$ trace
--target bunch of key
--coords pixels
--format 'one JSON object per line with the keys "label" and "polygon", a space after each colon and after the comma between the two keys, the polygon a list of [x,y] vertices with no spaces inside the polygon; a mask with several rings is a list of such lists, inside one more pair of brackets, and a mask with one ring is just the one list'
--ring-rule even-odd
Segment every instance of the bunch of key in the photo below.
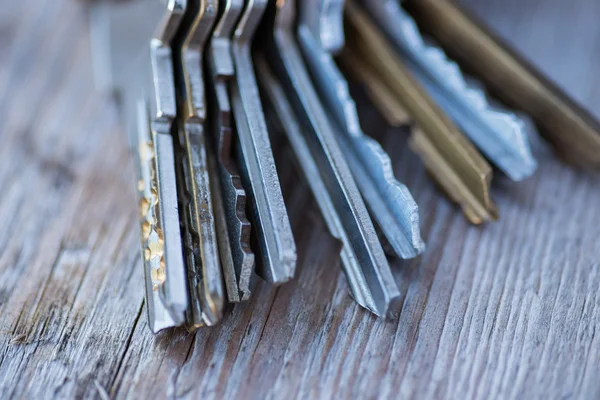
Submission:
{"label": "bunch of key", "polygon": [[332,235],[341,242],[341,262],[353,297],[361,306],[384,318],[397,313],[400,294],[391,272],[387,256],[410,260],[426,248],[420,234],[418,207],[406,186],[394,179],[390,158],[378,143],[363,132],[347,79],[362,85],[376,108],[392,126],[406,126],[411,132],[410,145],[449,197],[461,206],[467,218],[475,224],[497,219],[498,212],[490,196],[492,165],[516,182],[531,176],[537,167],[527,139],[536,128],[557,147],[558,153],[582,166],[600,167],[600,129],[596,121],[456,5],[438,0],[181,0],[134,0],[114,2],[100,1],[92,4],[92,35],[98,83],[116,92],[135,159],[148,323],[153,332],[178,325],[193,329],[218,324],[227,304],[249,300],[256,276],[277,286],[294,278],[297,254],[270,143],[275,135],[282,135],[289,144]]}

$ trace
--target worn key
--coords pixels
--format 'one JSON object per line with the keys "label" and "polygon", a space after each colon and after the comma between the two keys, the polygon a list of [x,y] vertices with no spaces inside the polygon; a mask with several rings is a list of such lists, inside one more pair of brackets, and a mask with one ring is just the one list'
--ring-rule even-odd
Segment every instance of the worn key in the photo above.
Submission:
{"label": "worn key", "polygon": [[299,41],[316,87],[338,128],[338,139],[363,197],[372,215],[397,256],[406,259],[415,257],[424,251],[425,246],[420,234],[418,207],[407,187],[395,179],[390,158],[376,141],[364,134],[361,128],[355,103],[350,95],[348,85],[329,52],[338,52],[344,45],[343,19],[344,0],[311,0],[303,2],[300,8],[300,21],[298,29]]}
{"label": "worn key", "polygon": [[289,97],[311,156],[315,162],[344,229],[354,241],[353,246],[357,259],[356,263],[343,264],[353,293],[362,293],[356,297],[361,305],[379,316],[393,315],[397,310],[400,294],[391,273],[390,268],[365,205],[351,173],[350,169],[337,142],[334,132],[306,70],[294,35],[296,2],[289,0],[272,4],[270,19],[265,25],[264,40],[272,68]]}
{"label": "worn key", "polygon": [[438,104],[489,160],[513,180],[520,181],[532,175],[538,165],[532,156],[528,140],[528,129],[532,126],[515,114],[491,104],[483,91],[472,82],[466,79],[459,68],[439,47],[425,43],[413,20],[401,7],[397,0],[362,0],[363,7],[374,19],[394,45],[397,53],[414,76]]}
{"label": "worn key", "polygon": [[[188,302],[185,284],[185,268],[182,254],[175,183],[173,144],[170,135],[152,129],[148,113],[148,103],[141,98],[137,105],[137,130],[139,146],[136,165],[136,169],[139,180],[138,187],[139,211],[141,227],[142,252],[144,267],[148,321],[151,330],[155,333],[163,329],[179,325],[184,322]],[[167,283],[171,286],[167,290]]]}
{"label": "worn key", "polygon": [[[165,280],[157,287],[164,293],[163,300],[176,325],[183,324],[185,313],[189,306],[189,298],[186,286],[185,266],[182,253],[181,233],[179,227],[179,212],[176,203],[173,144],[170,135],[176,113],[173,74],[171,63],[171,50],[169,46],[175,32],[181,21],[185,4],[180,2],[172,2],[166,6],[163,6],[162,17],[150,45],[150,60],[151,72],[149,76],[151,121],[150,126],[154,138],[156,179],[156,189],[152,189],[157,193],[155,212],[154,216],[158,218],[158,229],[162,231],[162,236],[157,242],[163,246],[164,260],[161,264],[165,271],[164,277],[158,277]],[[153,278],[152,283],[153,292],[158,290]],[[147,58],[143,64],[148,65]],[[154,253],[150,250],[151,258]],[[145,249],[145,258],[148,253]],[[155,326],[154,331],[159,329]]]}
{"label": "worn key", "polygon": [[567,159],[579,165],[596,168],[600,167],[600,124],[585,110],[578,105],[561,90],[489,32],[471,16],[451,2],[434,0],[405,1],[405,7],[415,19],[421,29],[435,38],[449,55],[484,82],[491,93],[510,106],[529,114],[535,121],[543,135],[555,145],[557,151]]}
{"label": "worn key", "polygon": [[220,196],[221,220],[217,221],[220,237],[219,243],[229,242],[232,271],[223,268],[229,302],[236,302],[248,300],[251,294],[250,283],[253,270],[255,257],[250,245],[251,227],[246,215],[246,193],[232,151],[234,125],[229,96],[229,88],[235,73],[231,51],[231,37],[244,7],[244,0],[222,0],[220,6],[219,19],[212,33],[207,53],[208,63],[208,90],[211,106],[209,110],[215,157],[214,164],[220,179],[219,185],[222,193],[216,193]]}
{"label": "worn key", "polygon": [[162,329],[183,324],[189,303],[186,281],[186,271],[183,256],[175,180],[175,160],[171,130],[176,113],[170,43],[185,11],[185,1],[171,1],[166,5],[156,0],[139,0],[122,4],[100,3],[94,5],[92,22],[96,27],[92,30],[95,42],[110,53],[99,52],[96,65],[105,85],[118,92],[125,121],[135,159],[138,182],[139,203],[148,321],[151,331],[156,332]]}
{"label": "worn key", "polygon": [[205,44],[209,37],[218,13],[218,2],[214,0],[188,0],[188,10],[173,43],[173,56],[178,108],[177,129],[176,133],[180,148],[180,169],[178,185],[180,189],[180,203],[183,208],[181,214],[185,215],[186,253],[188,265],[188,282],[191,300],[188,321],[189,328],[197,328],[204,325],[214,325],[221,319],[225,298],[220,254],[218,247],[208,160],[205,134],[206,106],[203,67],[203,55]]}
{"label": "worn key", "polygon": [[370,20],[367,14],[356,5],[354,1],[350,1],[346,8],[349,39],[345,51],[351,52],[353,58],[367,60],[370,67],[381,77],[421,128],[415,131],[411,140],[411,145],[421,156],[425,164],[440,185],[450,196],[455,201],[461,205],[468,219],[475,224],[497,219],[497,209],[490,197],[490,187],[492,176],[492,171],[489,165],[446,115],[433,101],[411,75],[399,59],[387,41]]}
{"label": "worn key", "polygon": [[258,243],[255,251],[258,257],[256,265],[257,272],[263,279],[278,284],[286,282],[293,278],[297,259],[296,248],[283,198],[260,100],[251,55],[251,41],[267,6],[268,0],[246,0],[245,9],[233,35],[232,50],[235,72],[230,89],[230,98],[237,128],[238,151],[241,161],[241,171],[250,204],[253,231]]}

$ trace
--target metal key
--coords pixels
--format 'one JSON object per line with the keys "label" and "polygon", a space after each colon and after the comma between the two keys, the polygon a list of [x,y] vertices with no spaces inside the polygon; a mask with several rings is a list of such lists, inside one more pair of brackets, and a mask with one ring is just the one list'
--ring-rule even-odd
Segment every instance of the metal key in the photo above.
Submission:
{"label": "metal key", "polygon": [[258,244],[256,249],[258,257],[256,268],[258,274],[266,280],[278,284],[289,281],[294,275],[297,257],[296,248],[282,194],[258,92],[251,56],[251,41],[267,6],[268,0],[246,0],[246,7],[233,35],[232,49],[235,71],[235,76],[230,89],[230,97],[237,127],[238,151],[241,161],[241,171],[250,201],[251,217]]}
{"label": "metal key", "polygon": [[362,0],[363,6],[394,44],[398,54],[414,76],[438,104],[453,120],[489,160],[513,180],[520,181],[532,175],[537,167],[529,146],[527,129],[531,126],[513,113],[503,110],[489,102],[484,92],[465,78],[457,65],[449,59],[439,47],[425,43],[413,20],[401,7],[397,0]]}
{"label": "metal key", "polygon": [[302,134],[302,128],[285,94],[284,90],[271,71],[263,55],[255,57],[257,73],[260,82],[268,112],[274,114],[268,121],[274,121],[278,123],[274,131],[285,133],[292,147],[304,176],[308,183],[326,222],[331,235],[342,243],[340,254],[342,263],[350,288],[353,297],[358,304],[374,312],[378,311],[377,306],[361,270],[360,255],[364,246],[364,241],[362,237],[354,234],[355,230],[347,230],[342,220],[342,216],[337,212],[334,200],[327,190],[327,185],[306,141]]}
{"label": "metal key", "polygon": [[[99,71],[103,71],[104,83],[120,95],[122,109],[136,161],[141,229],[148,321],[151,331],[156,332],[162,329],[183,324],[189,304],[184,261],[183,257],[175,181],[175,160],[171,130],[176,111],[170,43],[185,11],[185,1],[170,1],[165,5],[156,0],[140,0],[123,4],[97,3],[93,10],[96,38],[110,53],[99,59]],[[135,33],[125,39],[122,34],[132,28],[131,24],[135,25]]]}
{"label": "metal key", "polygon": [[[189,298],[186,286],[185,267],[182,254],[181,235],[179,227],[179,214],[177,206],[175,185],[173,144],[170,136],[173,122],[176,114],[175,97],[171,64],[171,51],[169,44],[181,20],[185,7],[184,2],[172,1],[163,7],[162,16],[155,34],[150,42],[150,64],[147,58],[143,64],[151,66],[149,90],[151,95],[149,101],[151,113],[150,126],[154,139],[156,178],[156,187],[150,190],[156,192],[154,217],[157,218],[158,244],[162,243],[164,256],[159,265],[165,270],[164,279],[157,273],[156,277],[164,280],[157,289],[164,293],[162,299],[173,320],[174,324],[178,325],[184,322],[185,313],[189,305]],[[152,297],[156,299],[157,281],[152,279],[153,294],[147,293],[147,298]],[[158,314],[162,305],[155,301],[154,308],[150,313]],[[167,326],[156,326],[156,318],[150,317],[149,322],[154,325],[154,331]],[[146,249],[144,254],[146,261],[150,252],[150,263],[152,263],[153,251]],[[146,274],[147,288],[150,288]],[[160,254],[160,246],[156,254]],[[157,268],[153,266],[152,273]]]}
{"label": "metal key", "polygon": [[[176,84],[178,117],[175,135],[179,143],[178,176],[178,183],[181,213],[185,235],[186,253],[188,269],[188,283],[191,301],[191,306],[188,312],[188,328],[193,329],[206,325],[214,325],[221,319],[225,298],[220,255],[217,240],[209,169],[204,125],[206,117],[206,107],[203,68],[203,57],[204,47],[216,19],[218,11],[218,2],[214,0],[188,0],[188,8],[183,21],[173,41],[173,54],[174,76]],[[229,248],[227,243],[223,251]]]}
{"label": "metal key", "polygon": [[[294,34],[296,2],[291,0],[275,2],[271,9],[272,13],[271,18],[265,26],[265,43],[273,70],[290,98],[290,102],[301,126],[301,131],[312,158],[318,167],[320,174],[342,226],[339,230],[333,230],[334,235],[338,236],[342,228],[352,242],[352,249],[355,253],[357,261],[343,264],[346,275],[359,304],[380,316],[392,315],[397,311],[400,294],[392,276],[389,266],[371,220],[346,161],[336,139],[335,134],[305,68]],[[305,159],[308,157],[301,154],[298,158]]]}
{"label": "metal key", "polygon": [[[156,192],[154,217],[157,218],[158,244],[163,243],[164,260],[159,263],[165,271],[164,278],[157,274],[158,279],[165,279],[162,284],[164,295],[163,300],[175,324],[179,325],[184,322],[185,313],[189,306],[189,298],[186,286],[185,267],[182,254],[181,234],[179,226],[179,215],[176,199],[173,146],[170,134],[176,113],[175,100],[175,92],[173,84],[173,73],[171,65],[171,51],[169,44],[181,20],[185,7],[183,2],[171,1],[163,11],[157,30],[150,42],[150,63],[151,67],[150,100],[151,120],[150,125],[154,139],[156,178],[156,187],[150,190]],[[161,312],[161,305],[155,301],[153,310],[154,316]],[[152,297],[156,298],[156,280],[152,278]],[[157,326],[155,317],[148,320],[154,324],[154,331],[160,330],[161,326]],[[150,248],[150,263],[153,263],[153,253]],[[148,259],[148,247],[143,256]],[[149,65],[147,58],[143,64]],[[160,254],[160,246],[156,253]],[[152,272],[157,269],[153,265]],[[149,284],[146,274],[147,288]],[[151,296],[148,292],[147,299]]]}
{"label": "metal key", "polygon": [[229,302],[236,302],[248,300],[250,296],[250,282],[254,266],[254,255],[250,246],[251,225],[246,216],[246,193],[234,159],[232,155],[233,133],[233,118],[229,96],[229,87],[235,74],[231,50],[231,37],[243,10],[245,0],[221,0],[219,20],[213,31],[207,53],[208,61],[208,84],[211,108],[209,110],[216,159],[215,164],[218,171],[222,193],[220,202],[224,217],[218,221],[218,229],[222,237],[219,242],[229,241],[233,267],[232,273],[224,272]]}
{"label": "metal key", "polygon": [[342,20],[344,0],[312,0],[303,2],[300,8],[300,21],[298,29],[298,38],[316,87],[324,103],[330,110],[340,133],[338,139],[363,197],[371,213],[397,256],[406,259],[415,257],[424,251],[425,246],[420,234],[418,207],[407,187],[399,182],[394,177],[390,158],[376,141],[364,134],[361,128],[355,103],[350,95],[348,85],[329,53],[338,51],[344,46],[344,36]]}
{"label": "metal key", "polygon": [[414,1],[405,1],[405,7],[425,32],[432,35],[441,45],[458,63],[477,75],[494,95],[510,106],[525,112],[534,119],[542,134],[555,145],[557,151],[567,159],[579,165],[595,168],[600,167],[600,124],[586,111],[579,106],[563,92],[500,41],[473,18],[451,2],[434,0]]}
{"label": "metal key", "polygon": [[404,66],[388,43],[364,11],[359,8],[354,1],[350,1],[347,6],[349,45],[345,51],[351,52],[353,59],[362,58],[368,61],[370,67],[381,77],[421,128],[415,131],[411,140],[411,145],[422,157],[424,162],[439,183],[448,193],[452,199],[461,205],[466,216],[473,224],[497,219],[497,209],[490,198],[490,187],[492,176],[491,167],[468,141],[439,107],[432,100]]}

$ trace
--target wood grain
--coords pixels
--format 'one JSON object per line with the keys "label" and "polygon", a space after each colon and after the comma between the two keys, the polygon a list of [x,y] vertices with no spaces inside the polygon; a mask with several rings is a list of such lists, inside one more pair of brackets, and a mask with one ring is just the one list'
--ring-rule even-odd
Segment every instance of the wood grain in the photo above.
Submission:
{"label": "wood grain", "polygon": [[[0,339],[0,398],[421,398],[500,399],[600,398],[600,344],[596,332],[600,325],[600,175],[573,170],[556,160],[544,142],[534,138],[534,148],[541,165],[536,177],[517,185],[497,173],[493,193],[502,213],[499,222],[481,227],[468,226],[457,207],[447,202],[406,147],[406,133],[388,130],[360,95],[359,108],[375,135],[392,155],[398,178],[407,184],[420,204],[423,233],[429,248],[423,257],[413,262],[396,262],[393,269],[404,296],[399,320],[380,321],[354,304],[340,268],[335,241],[330,237],[305,184],[301,182],[284,148],[277,156],[300,255],[297,280],[277,289],[258,283],[250,303],[233,308],[220,326],[191,335],[178,330],[152,336],[146,326],[132,168],[115,106],[108,97],[93,90],[85,6],[68,0],[26,0],[7,2],[0,8]],[[600,4],[595,0],[466,0],[467,5],[584,105],[600,116],[600,23]]]}

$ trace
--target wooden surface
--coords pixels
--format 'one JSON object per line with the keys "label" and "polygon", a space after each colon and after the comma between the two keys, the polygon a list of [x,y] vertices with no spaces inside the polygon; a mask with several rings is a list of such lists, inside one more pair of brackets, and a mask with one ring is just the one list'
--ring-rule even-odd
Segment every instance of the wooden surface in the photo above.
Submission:
{"label": "wooden surface", "polygon": [[[422,228],[429,249],[420,260],[394,263],[395,274],[404,296],[400,319],[385,323],[356,306],[349,296],[333,241],[329,236],[315,204],[293,168],[279,163],[299,252],[298,279],[278,289],[259,284],[251,303],[235,307],[220,326],[191,335],[179,330],[152,336],[146,327],[132,169],[113,103],[93,89],[85,7],[68,0],[3,1],[0,17],[0,397],[57,398],[89,397],[102,398],[411,398],[499,399],[600,398],[600,294],[600,175],[577,172],[556,161],[544,143],[534,140],[540,167],[536,177],[515,185],[497,174],[493,194],[500,207],[500,222],[482,227],[469,226],[456,207],[445,200],[406,146],[402,132],[379,132],[376,136],[393,156],[397,176],[409,186],[420,205]],[[595,114],[600,114],[600,3],[595,0],[469,0],[472,9]],[[366,106],[365,118],[375,118]]]}

